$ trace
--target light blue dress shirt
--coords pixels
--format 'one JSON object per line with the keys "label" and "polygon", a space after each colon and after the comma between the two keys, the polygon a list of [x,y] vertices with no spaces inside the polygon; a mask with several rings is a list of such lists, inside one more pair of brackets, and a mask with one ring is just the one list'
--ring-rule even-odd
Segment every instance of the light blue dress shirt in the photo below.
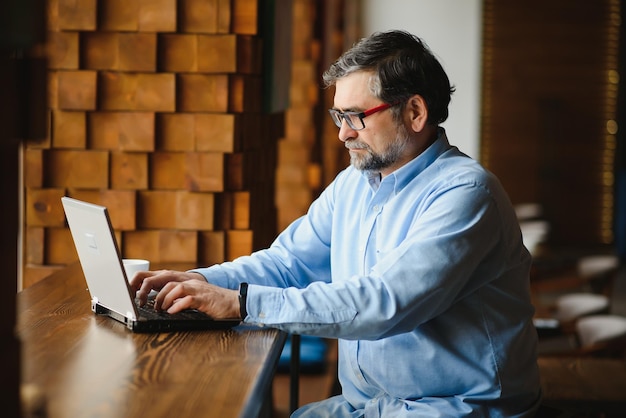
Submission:
{"label": "light blue dress shirt", "polygon": [[533,416],[540,396],[536,349],[537,337],[532,321],[533,312],[529,292],[530,256],[524,245],[512,205],[497,179],[473,160],[450,145],[441,127],[437,141],[418,157],[381,180],[378,173],[367,175],[351,167],[343,170],[312,205],[306,215],[293,222],[269,248],[224,264],[198,270],[209,282],[235,290],[241,282],[249,282],[246,322],[275,327],[288,332],[339,338],[339,376],[343,395],[303,408],[315,411],[312,416],[419,417],[458,417],[465,416],[518,417]]}

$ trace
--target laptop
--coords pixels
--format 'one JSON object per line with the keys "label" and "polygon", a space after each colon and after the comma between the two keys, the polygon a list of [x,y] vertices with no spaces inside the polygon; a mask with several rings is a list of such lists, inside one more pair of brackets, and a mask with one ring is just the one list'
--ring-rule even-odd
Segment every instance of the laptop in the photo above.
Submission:
{"label": "laptop", "polygon": [[150,306],[139,307],[135,297],[130,289],[108,212],[106,207],[63,196],[61,199],[71,233],[91,297],[91,306],[94,313],[104,315],[123,323],[133,332],[167,332],[193,330],[227,329],[240,324],[240,319],[215,320],[203,313],[195,310],[189,310],[174,314],[156,311]]}

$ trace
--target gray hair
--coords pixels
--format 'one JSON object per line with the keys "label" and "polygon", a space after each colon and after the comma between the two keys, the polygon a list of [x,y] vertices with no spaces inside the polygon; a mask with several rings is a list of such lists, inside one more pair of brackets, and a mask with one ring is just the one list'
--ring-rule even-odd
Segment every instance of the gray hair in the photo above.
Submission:
{"label": "gray hair", "polygon": [[[448,107],[454,88],[450,84],[448,77],[440,63],[424,42],[419,38],[407,32],[397,31],[379,32],[362,39],[335,61],[322,76],[326,88],[335,85],[337,80],[358,71],[371,71],[373,75],[370,81],[369,88],[372,94],[383,102],[398,105],[417,93],[424,98],[429,111],[428,124],[438,125],[448,118]],[[398,106],[391,109],[395,118],[398,120],[401,110]]]}

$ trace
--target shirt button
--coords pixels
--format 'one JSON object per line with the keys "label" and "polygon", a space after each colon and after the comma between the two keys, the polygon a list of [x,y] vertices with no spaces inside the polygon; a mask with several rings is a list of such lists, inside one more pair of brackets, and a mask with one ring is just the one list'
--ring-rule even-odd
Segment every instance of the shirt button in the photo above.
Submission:
{"label": "shirt button", "polygon": [[375,205],[374,207],[373,205],[373,211],[377,211],[375,212],[379,211],[379,205]]}

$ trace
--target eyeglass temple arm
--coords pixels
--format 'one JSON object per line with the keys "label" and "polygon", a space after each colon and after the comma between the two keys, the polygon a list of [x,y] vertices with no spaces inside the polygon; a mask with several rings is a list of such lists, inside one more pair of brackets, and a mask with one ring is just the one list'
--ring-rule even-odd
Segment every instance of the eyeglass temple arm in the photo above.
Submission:
{"label": "eyeglass temple arm", "polygon": [[386,109],[392,106],[392,104],[385,103],[378,106],[367,110],[361,113],[362,117],[368,116],[372,114]]}

